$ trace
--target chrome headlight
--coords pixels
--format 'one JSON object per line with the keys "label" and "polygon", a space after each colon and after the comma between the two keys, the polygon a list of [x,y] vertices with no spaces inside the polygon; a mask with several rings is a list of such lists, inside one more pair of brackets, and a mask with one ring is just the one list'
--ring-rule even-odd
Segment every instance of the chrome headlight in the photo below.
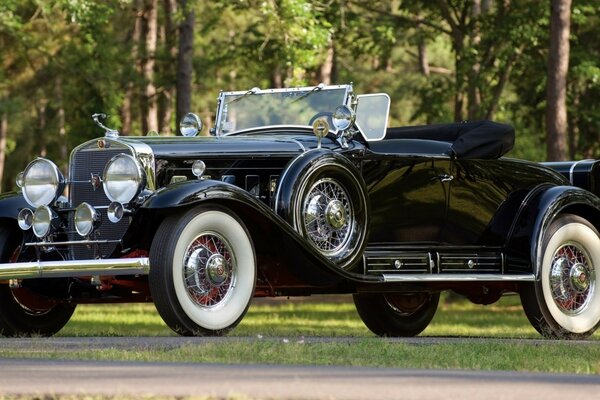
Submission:
{"label": "chrome headlight", "polygon": [[111,159],[105,168],[103,178],[103,186],[105,194],[111,202],[118,202],[122,204],[127,204],[139,194],[145,183],[145,176],[142,168],[138,161],[132,156],[125,154],[119,154]]}
{"label": "chrome headlight", "polygon": [[52,226],[53,220],[57,217],[54,213],[48,206],[42,206],[37,208],[33,215],[32,225],[34,234],[39,238],[44,238],[50,233]]}
{"label": "chrome headlight", "polygon": [[54,163],[46,159],[38,158],[30,163],[23,172],[22,183],[22,190],[25,200],[33,207],[45,206],[51,204],[62,192],[64,188],[64,180],[62,174]]}
{"label": "chrome headlight", "polygon": [[79,235],[84,237],[89,235],[100,220],[100,217],[98,213],[92,206],[85,202],[76,207],[74,218],[75,226],[76,230]]}

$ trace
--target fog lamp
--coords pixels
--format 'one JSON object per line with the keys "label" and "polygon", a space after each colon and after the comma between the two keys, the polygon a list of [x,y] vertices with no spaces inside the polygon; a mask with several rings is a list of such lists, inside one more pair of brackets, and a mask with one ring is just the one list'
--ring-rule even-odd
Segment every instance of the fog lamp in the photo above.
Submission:
{"label": "fog lamp", "polygon": [[124,214],[124,208],[122,204],[118,202],[112,202],[108,207],[107,211],[107,215],[110,222],[114,223],[118,223],[123,218]]}
{"label": "fog lamp", "polygon": [[88,203],[85,202],[76,207],[74,218],[75,228],[77,232],[80,236],[88,236],[93,230],[99,221],[100,220],[98,212]]}
{"label": "fog lamp", "polygon": [[28,208],[23,208],[18,214],[17,219],[19,227],[23,230],[27,230],[31,228],[33,223],[33,218],[34,214],[32,210]]}
{"label": "fog lamp", "polygon": [[34,234],[39,238],[44,238],[50,233],[53,221],[56,216],[54,212],[47,206],[41,206],[36,209],[33,215],[33,219],[32,224]]}

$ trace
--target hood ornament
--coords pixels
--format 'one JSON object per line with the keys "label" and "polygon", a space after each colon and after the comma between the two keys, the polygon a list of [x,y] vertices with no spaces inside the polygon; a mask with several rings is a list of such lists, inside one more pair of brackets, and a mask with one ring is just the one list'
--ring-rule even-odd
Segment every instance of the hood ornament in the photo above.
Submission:
{"label": "hood ornament", "polygon": [[102,113],[96,113],[92,115],[92,117],[93,121],[101,128],[105,131],[105,136],[108,137],[115,138],[119,136],[119,134],[118,130],[113,129],[109,128],[103,124],[100,120],[101,119],[105,120],[108,116],[109,115]]}

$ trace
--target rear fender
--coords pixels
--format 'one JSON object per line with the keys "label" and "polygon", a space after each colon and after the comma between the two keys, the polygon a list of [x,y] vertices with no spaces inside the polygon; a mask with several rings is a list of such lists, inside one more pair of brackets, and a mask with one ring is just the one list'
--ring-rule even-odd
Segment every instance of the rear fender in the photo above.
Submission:
{"label": "rear fender", "polygon": [[569,213],[577,215],[587,220],[600,231],[600,199],[592,193],[577,187],[569,186],[545,186],[536,188],[530,197],[525,199],[523,206],[515,221],[513,230],[509,238],[507,246],[507,252],[510,266],[510,260],[520,259],[530,261],[529,265],[523,265],[523,269],[516,265],[512,265],[513,271],[509,269],[505,272],[523,272],[524,269],[535,274],[537,280],[541,266],[542,248],[545,233],[551,224],[559,214]]}

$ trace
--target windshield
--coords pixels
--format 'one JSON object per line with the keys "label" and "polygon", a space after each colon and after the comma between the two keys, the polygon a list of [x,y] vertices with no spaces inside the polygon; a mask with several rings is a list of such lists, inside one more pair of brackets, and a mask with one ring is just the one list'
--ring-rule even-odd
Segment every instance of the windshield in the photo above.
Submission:
{"label": "windshield", "polygon": [[352,90],[351,85],[339,85],[335,86],[307,87],[300,88],[263,90],[255,89],[244,92],[222,92],[219,98],[219,108],[217,112],[216,135],[222,135],[238,131],[262,126],[293,125],[310,126],[316,118],[324,115],[331,116],[336,107],[343,104],[347,104],[348,98]]}

